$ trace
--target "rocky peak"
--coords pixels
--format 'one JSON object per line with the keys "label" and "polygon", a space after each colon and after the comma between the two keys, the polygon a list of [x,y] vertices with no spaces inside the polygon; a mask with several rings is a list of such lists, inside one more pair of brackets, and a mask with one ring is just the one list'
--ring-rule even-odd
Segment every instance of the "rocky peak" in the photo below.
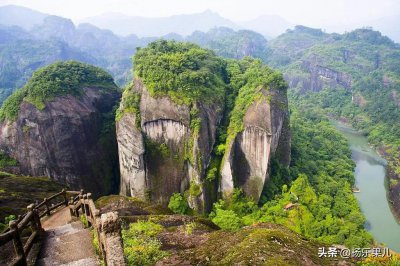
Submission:
{"label": "rocky peak", "polygon": [[[122,102],[117,114],[117,130],[121,175],[121,194],[138,197],[166,205],[173,193],[181,193],[188,202],[190,207],[199,212],[207,211],[222,192],[225,196],[235,187],[242,188],[246,193],[258,200],[264,185],[268,180],[270,158],[276,154],[284,154],[282,161],[284,165],[288,165],[290,158],[290,136],[287,107],[286,84],[281,75],[262,65],[260,61],[249,59],[241,61],[222,61],[211,52],[192,44],[163,41],[158,41],[138,51],[135,57],[135,78],[131,86],[124,92]],[[221,157],[226,146],[224,161]]]}
{"label": "rocky peak", "polygon": [[0,140],[0,149],[11,157],[18,161],[18,172],[25,175],[40,176],[48,176],[52,179],[73,189],[87,188],[98,195],[115,191],[118,186],[118,165],[116,141],[114,135],[112,111],[119,99],[120,95],[109,74],[98,68],[76,62],[65,62],[52,65],[37,71],[24,87],[16,92],[6,100],[0,112],[1,123]]}
{"label": "rocky peak", "polygon": [[37,38],[42,39],[46,39],[55,38],[65,42],[69,44],[75,35],[75,26],[71,20],[56,16],[47,16],[43,21],[43,23],[35,28],[33,28],[32,32]]}

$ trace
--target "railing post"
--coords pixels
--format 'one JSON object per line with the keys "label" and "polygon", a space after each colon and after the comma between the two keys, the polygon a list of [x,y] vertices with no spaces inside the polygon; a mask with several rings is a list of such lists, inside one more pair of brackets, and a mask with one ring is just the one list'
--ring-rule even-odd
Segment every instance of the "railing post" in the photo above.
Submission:
{"label": "railing post", "polygon": [[47,198],[44,198],[45,208],[45,212],[47,216],[50,216],[50,211],[49,204]]}
{"label": "railing post", "polygon": [[94,217],[93,226],[95,230],[95,232],[97,236],[97,240],[98,240],[101,258],[105,261],[106,261],[106,254],[104,249],[104,245],[102,245],[102,238],[100,230],[101,230],[101,220],[100,211],[97,209],[95,209],[93,215]]}
{"label": "railing post", "polygon": [[74,203],[74,198],[72,195],[69,202],[69,207],[71,218],[75,215],[74,212],[73,208],[71,208],[71,204],[73,207]]}
{"label": "railing post", "polygon": [[125,263],[121,231],[120,223],[117,212],[110,212],[101,215],[101,237],[99,240],[99,244],[102,245],[104,244],[105,252],[106,255],[105,258],[106,265],[110,266],[119,265],[126,265]]}
{"label": "railing post", "polygon": [[27,265],[26,258],[24,251],[24,249],[20,236],[18,229],[18,223],[15,221],[11,221],[9,224],[10,228],[13,233],[14,236],[13,239],[14,248],[17,256],[17,261],[18,259],[17,265]]}
{"label": "railing post", "polygon": [[87,195],[85,194],[83,195],[82,204],[82,214],[85,215],[86,221],[87,219],[87,202],[86,204],[87,200]]}
{"label": "railing post", "polygon": [[[86,210],[85,208],[86,212],[86,215],[88,223],[89,228],[91,225],[92,227],[92,225],[90,221],[91,221],[92,216],[90,208],[90,203],[89,203],[91,199],[91,193],[87,193],[86,195],[87,199]],[[89,217],[90,219],[87,218]]]}
{"label": "railing post", "polygon": [[[84,205],[83,198],[83,193],[82,195],[83,190],[81,190],[81,194],[79,194],[79,201],[81,205],[80,206],[81,210],[82,208],[82,214],[84,214],[83,203]],[[79,210],[77,207],[76,212],[76,217],[77,217],[81,216],[79,214]]]}
{"label": "railing post", "polygon": [[64,189],[62,190],[63,194],[64,202],[65,202],[65,206],[68,206],[68,201],[67,196],[66,189]]}
{"label": "railing post", "polygon": [[37,211],[34,207],[35,207],[35,204],[31,204],[27,206],[28,213],[31,212],[32,212],[32,219],[30,223],[31,225],[32,232],[39,232],[39,233],[43,230],[41,226],[40,218]]}

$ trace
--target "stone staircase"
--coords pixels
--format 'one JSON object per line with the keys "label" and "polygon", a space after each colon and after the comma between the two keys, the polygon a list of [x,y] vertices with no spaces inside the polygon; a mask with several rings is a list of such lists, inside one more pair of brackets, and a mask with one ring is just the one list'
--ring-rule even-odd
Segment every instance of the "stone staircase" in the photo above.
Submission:
{"label": "stone staircase", "polygon": [[72,221],[69,210],[68,208],[63,208],[55,213],[46,220],[41,223],[45,231],[45,239],[35,265],[42,266],[67,265],[70,266],[97,266],[101,264],[95,252],[92,242],[91,232],[79,221]]}

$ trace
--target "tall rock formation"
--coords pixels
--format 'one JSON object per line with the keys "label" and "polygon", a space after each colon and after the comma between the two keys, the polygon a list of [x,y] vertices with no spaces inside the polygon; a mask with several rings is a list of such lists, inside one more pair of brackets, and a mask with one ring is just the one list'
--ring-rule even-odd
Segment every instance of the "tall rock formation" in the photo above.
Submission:
{"label": "tall rock formation", "polygon": [[264,97],[252,103],[245,113],[243,120],[243,131],[236,134],[235,139],[228,144],[227,151],[222,162],[221,183],[221,190],[223,194],[230,194],[234,187],[241,187],[246,194],[256,200],[260,198],[263,189],[266,182],[268,182],[270,169],[269,164],[272,157],[275,156],[281,164],[288,166],[290,161],[290,139],[289,116],[287,108],[287,99],[285,91],[271,90],[261,88],[260,92]]}
{"label": "tall rock formation", "polygon": [[200,188],[215,140],[216,125],[221,117],[216,105],[198,104],[199,115],[201,119],[201,125],[198,133],[190,125],[191,120],[190,109],[187,105],[178,105],[166,96],[155,98],[151,96],[141,79],[137,78],[132,87],[128,89],[125,95],[129,93],[140,95],[140,125],[137,124],[139,119],[135,114],[127,112],[120,119],[117,124],[117,136],[119,149],[121,176],[121,183],[120,188],[121,194],[150,199],[162,203],[168,203],[170,196],[176,192],[184,192],[191,187],[197,187],[199,193],[192,193],[191,198],[195,207],[202,209],[203,196]]}
{"label": "tall rock formation", "polygon": [[110,75],[102,70],[91,66],[76,62],[65,62],[54,64],[35,72],[27,85],[13,94],[4,104],[0,112],[1,123],[0,140],[0,150],[18,161],[17,171],[22,174],[34,176],[46,176],[73,189],[83,188],[89,190],[97,195],[115,192],[118,187],[118,168],[117,147],[113,119],[113,108],[118,102],[120,94]]}
{"label": "tall rock formation", "polygon": [[[180,45],[173,42],[155,42],[149,48],[141,49],[135,57],[136,77],[133,83],[124,93],[117,119],[117,136],[119,149],[121,176],[120,194],[134,196],[166,204],[173,193],[181,192],[186,195],[191,207],[201,212],[204,208],[205,196],[203,184],[206,170],[209,163],[216,136],[216,128],[222,116],[224,94],[222,78],[219,73],[212,73],[213,68],[217,71],[222,71],[221,61],[210,52],[191,44],[184,44]],[[145,83],[154,86],[150,80],[160,72],[167,71],[174,76],[178,74],[171,69],[157,69],[147,72],[147,67],[151,67],[157,61],[161,62],[169,55],[174,53],[182,55],[187,60],[202,66],[206,76],[215,88],[206,88],[206,92],[201,92],[202,84],[189,78],[179,86],[195,85],[189,92],[182,91],[177,93],[175,85],[169,88],[165,80],[161,80],[151,89]],[[198,65],[193,68],[185,67],[179,70],[181,77],[187,73],[199,73]],[[196,54],[199,55],[206,52],[208,56],[197,60]],[[163,54],[150,58],[162,49],[167,49]],[[199,96],[189,95],[194,91],[198,92]],[[194,58],[190,57],[190,53],[194,53]],[[165,94],[162,90],[169,91]]]}
{"label": "tall rock formation", "polygon": [[[181,193],[188,200],[190,207],[200,212],[207,211],[217,197],[216,192],[227,192],[237,186],[258,200],[268,176],[270,157],[276,155],[287,166],[290,159],[290,136],[287,107],[286,84],[281,75],[262,65],[260,61],[249,59],[241,61],[225,61],[217,57],[210,51],[192,44],[163,41],[157,41],[138,51],[135,57],[135,80],[125,91],[117,115],[117,135],[121,174],[120,193],[162,203],[166,205],[173,193]],[[222,149],[227,151],[222,164]]]}

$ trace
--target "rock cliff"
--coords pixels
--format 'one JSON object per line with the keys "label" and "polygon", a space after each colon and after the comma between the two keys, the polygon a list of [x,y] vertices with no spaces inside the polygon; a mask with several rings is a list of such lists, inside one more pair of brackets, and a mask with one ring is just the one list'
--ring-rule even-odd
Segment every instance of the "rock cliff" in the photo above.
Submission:
{"label": "rock cliff", "polygon": [[285,92],[275,90],[271,91],[262,89],[262,93],[265,97],[251,104],[244,115],[243,124],[244,131],[238,133],[234,139],[227,148],[227,152],[222,163],[221,182],[221,190],[223,194],[230,194],[235,187],[241,187],[246,194],[257,201],[260,197],[265,184],[269,179],[269,162],[274,155],[282,165],[288,166],[290,161],[290,141],[289,114],[287,108],[287,100]]}
{"label": "rock cliff", "polygon": [[[187,105],[180,105],[175,103],[167,97],[152,97],[140,78],[136,78],[132,86],[124,95],[131,93],[140,95],[140,100],[138,104],[140,115],[140,125],[137,121],[139,117],[129,112],[124,113],[117,123],[117,135],[119,151],[121,175],[120,194],[133,196],[166,204],[173,193],[179,192],[184,193],[191,187],[196,187],[196,193],[188,195],[192,203],[192,207],[199,210],[203,209],[204,196],[202,192],[201,183],[204,179],[205,170],[209,162],[215,139],[217,125],[221,117],[221,112],[217,105],[197,104],[201,124],[198,133],[191,127],[190,122],[191,118],[190,109]],[[121,104],[121,109],[124,109],[124,99]]]}
{"label": "rock cliff", "polygon": [[[17,171],[21,174],[35,176],[46,176],[73,189],[87,189],[98,195],[115,192],[118,186],[118,167],[117,148],[113,123],[113,109],[121,96],[112,80],[111,76],[99,69],[75,62],[58,63],[35,73],[27,85],[6,101],[1,111],[2,121],[0,125],[0,149],[5,153],[18,161]],[[68,83],[60,77],[60,73],[70,78],[69,84],[73,84],[74,78],[80,79],[80,75],[90,76],[92,74],[100,78],[79,83],[85,85],[72,89]],[[59,92],[46,91],[48,84],[52,84],[51,88],[57,87],[52,83],[57,77],[61,83]],[[36,96],[38,92],[43,92],[43,95],[55,93],[52,97],[40,99],[41,104]],[[13,116],[11,111],[14,107],[18,110]],[[14,97],[21,93],[23,97]],[[62,71],[71,71],[66,74]],[[103,81],[100,76],[106,77]]]}
{"label": "rock cliff", "polygon": [[270,160],[273,155],[284,165],[288,166],[290,159],[290,135],[286,91],[286,84],[280,74],[262,65],[260,61],[249,59],[222,62],[211,52],[192,44],[160,41],[139,50],[135,57],[135,78],[132,84],[125,89],[119,110],[117,112],[117,136],[119,151],[121,178],[120,194],[137,197],[167,205],[173,193],[181,193],[191,208],[199,212],[208,211],[219,195],[226,194],[235,187],[242,188],[246,194],[258,200],[268,178]]}

